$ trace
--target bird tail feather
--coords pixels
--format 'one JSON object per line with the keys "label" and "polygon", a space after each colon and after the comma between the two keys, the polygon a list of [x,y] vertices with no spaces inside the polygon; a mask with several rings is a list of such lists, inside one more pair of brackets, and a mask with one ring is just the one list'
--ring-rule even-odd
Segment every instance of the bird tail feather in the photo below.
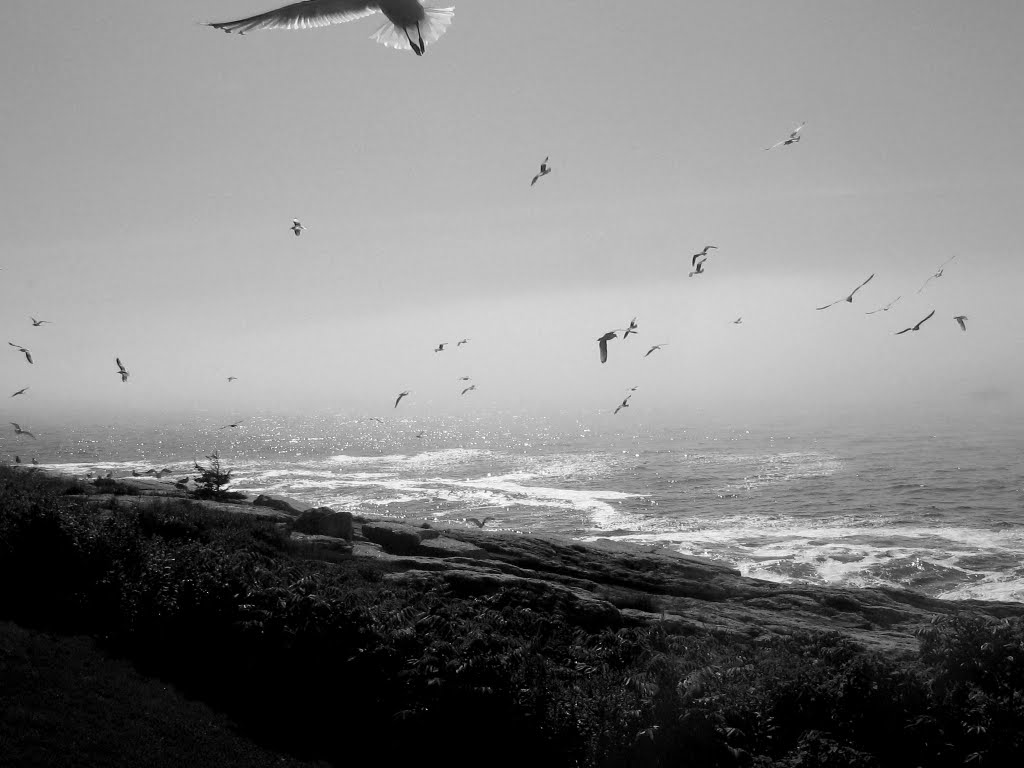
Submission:
{"label": "bird tail feather", "polygon": [[[425,43],[434,43],[446,32],[454,15],[454,8],[436,8],[424,7],[425,19],[420,25],[420,32]],[[412,50],[404,29],[387,20],[370,38],[381,44],[400,50]],[[409,33],[415,39],[415,26],[409,29]]]}

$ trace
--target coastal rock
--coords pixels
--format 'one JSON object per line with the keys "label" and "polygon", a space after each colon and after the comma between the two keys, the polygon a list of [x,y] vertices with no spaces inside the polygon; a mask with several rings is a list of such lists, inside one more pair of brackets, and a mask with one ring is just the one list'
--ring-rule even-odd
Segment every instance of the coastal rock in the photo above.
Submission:
{"label": "coastal rock", "polygon": [[446,558],[451,557],[464,557],[480,559],[485,559],[489,557],[487,551],[473,544],[455,539],[443,535],[436,538],[421,541],[415,550],[416,554],[425,556]]}
{"label": "coastal rock", "polygon": [[252,503],[256,506],[267,507],[281,511],[294,517],[299,515],[305,511],[313,508],[313,505],[286,497],[264,494],[260,494]]}
{"label": "coastal rock", "polygon": [[351,541],[353,537],[353,523],[351,513],[344,511],[336,512],[328,507],[319,507],[303,511],[293,522],[292,530],[302,533],[338,538]]}
{"label": "coastal rock", "polygon": [[[300,554],[313,557],[322,558],[326,555],[331,556],[351,556],[353,551],[353,544],[343,538],[326,535],[317,535],[293,531],[288,539],[299,555]],[[323,559],[332,559],[327,557]]]}
{"label": "coastal rock", "polygon": [[362,528],[362,534],[367,540],[381,545],[388,553],[400,555],[413,554],[422,541],[434,539],[440,536],[440,531],[409,526],[401,522],[381,521],[363,523]]}

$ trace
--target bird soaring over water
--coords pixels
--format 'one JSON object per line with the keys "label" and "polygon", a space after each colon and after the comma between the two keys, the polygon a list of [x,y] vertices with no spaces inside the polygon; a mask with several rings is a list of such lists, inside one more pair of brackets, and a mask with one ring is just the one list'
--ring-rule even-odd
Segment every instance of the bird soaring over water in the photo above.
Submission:
{"label": "bird soaring over water", "polygon": [[794,144],[801,140],[800,132],[806,123],[804,122],[795,128],[786,139],[778,142],[770,147],[764,149],[767,151],[782,146]]}
{"label": "bird soaring over water", "polygon": [[531,187],[536,184],[539,179],[551,172],[551,169],[548,164],[549,160],[549,157],[545,157],[544,161],[541,164],[539,172],[534,176],[531,182]]}
{"label": "bird soaring over water", "polygon": [[396,408],[403,397],[410,395],[410,391],[402,391],[397,397],[394,406]]}
{"label": "bird soaring over water", "polygon": [[711,245],[706,245],[702,250],[692,255],[691,266],[695,266],[698,259],[699,258],[708,256],[708,251],[711,249],[716,249],[717,251],[717,246]]}
{"label": "bird soaring over water", "polygon": [[601,363],[605,363],[607,360],[607,342],[612,339],[617,337],[617,331],[611,331],[606,333],[597,340],[599,345]]}
{"label": "bird soaring over water", "polygon": [[874,314],[874,313],[887,311],[896,303],[900,300],[901,296],[897,296],[895,299],[884,306],[874,310],[866,312],[865,314]]}
{"label": "bird soaring over water", "polygon": [[468,392],[476,390],[476,385],[474,384],[462,390],[461,394],[464,395]]}
{"label": "bird soaring over water", "polygon": [[477,527],[482,528],[486,525],[486,523],[492,520],[495,520],[496,518],[489,516],[483,519],[482,521],[475,517],[467,518],[467,522],[474,523]]}
{"label": "bird soaring over water", "polygon": [[[382,12],[388,20],[370,38],[391,48],[414,51],[419,57],[424,54],[427,42],[435,42],[444,34],[454,15],[454,8],[441,8],[425,7],[420,0],[304,0],[253,16],[233,21],[206,24],[224,31],[242,34],[259,29],[303,29],[340,23]],[[418,33],[416,42],[411,36],[411,31]]]}
{"label": "bird soaring over water", "polygon": [[305,228],[298,219],[293,219],[293,223],[290,228],[293,232],[295,236],[300,236],[301,231],[305,230]]}
{"label": "bird soaring over water", "polygon": [[115,361],[119,369],[117,372],[121,377],[122,383],[126,383],[129,377],[129,373],[123,365],[118,357]]}
{"label": "bird soaring over water", "polygon": [[656,350],[660,350],[664,346],[669,343],[663,343],[661,344],[657,344],[652,346],[644,356],[644,357],[649,356],[652,352]]}
{"label": "bird soaring over water", "polygon": [[930,318],[935,314],[934,308],[929,314],[915,325],[898,332],[894,335],[900,335],[909,331],[918,331],[925,321],[926,321]]}
{"label": "bird soaring over water", "polygon": [[21,428],[19,424],[12,422],[10,422],[15,429],[15,435],[27,435],[34,439],[35,435],[29,431]]}
{"label": "bird soaring over water", "polygon": [[873,272],[867,279],[856,288],[847,296],[821,307],[816,307],[817,310],[823,310],[843,301],[852,303],[854,294],[870,281],[875,276]]}
{"label": "bird soaring over water", "polygon": [[620,410],[624,408],[628,408],[628,402],[631,396],[631,395],[625,397],[619,406],[614,410],[613,415],[617,414]]}
{"label": "bird soaring over water", "polygon": [[31,354],[29,350],[19,345],[9,342],[10,346],[14,347],[24,354],[28,363],[33,364],[33,360]]}
{"label": "bird soaring over water", "polygon": [[38,320],[33,317],[30,317],[33,327],[38,327],[42,325],[47,323],[52,324],[52,321],[44,320]]}
{"label": "bird soaring over water", "polygon": [[966,326],[965,321],[969,318],[965,315],[958,315],[953,318],[959,325],[962,331],[966,331]]}
{"label": "bird soaring over water", "polygon": [[14,397],[22,394],[28,390],[29,388],[28,386],[17,391],[10,396],[10,397]]}
{"label": "bird soaring over water", "polygon": [[218,431],[229,428],[236,428],[241,425],[243,420],[239,420],[238,422],[232,423],[221,427]]}

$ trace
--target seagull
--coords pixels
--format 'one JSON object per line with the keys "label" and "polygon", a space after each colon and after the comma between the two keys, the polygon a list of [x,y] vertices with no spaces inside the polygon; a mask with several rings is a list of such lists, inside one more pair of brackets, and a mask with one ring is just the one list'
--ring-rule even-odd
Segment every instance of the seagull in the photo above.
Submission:
{"label": "seagull", "polygon": [[607,342],[612,339],[617,337],[616,331],[611,331],[606,333],[598,339],[600,354],[600,359],[603,364],[607,361]]}
{"label": "seagull", "polygon": [[915,325],[907,328],[901,331],[896,333],[895,335],[900,335],[909,331],[918,331],[923,323],[928,320],[931,316],[935,314],[934,308],[929,314]]}
{"label": "seagull", "polygon": [[366,420],[375,421],[383,424],[384,422],[383,418],[377,417],[367,417]]}
{"label": "seagull", "polygon": [[959,325],[962,331],[966,331],[966,326],[965,321],[969,318],[964,315],[958,315],[953,318]]}
{"label": "seagull", "polygon": [[657,344],[652,346],[644,356],[644,357],[649,356],[652,352],[656,350],[660,350],[664,346],[669,343],[663,343],[661,344]]}
{"label": "seagull", "polygon": [[800,133],[799,133],[806,123],[804,122],[794,129],[787,138],[765,149],[766,151],[774,149],[780,146],[789,145],[799,142],[801,139]]}
{"label": "seagull", "polygon": [[437,352],[443,352],[445,347],[448,343],[439,343],[438,347],[434,350],[435,354]]}
{"label": "seagull", "polygon": [[477,527],[482,528],[490,521],[497,519],[489,515],[482,520],[482,521],[477,518],[473,517],[465,519],[467,522],[474,523]]}
{"label": "seagull", "polygon": [[229,428],[235,428],[239,427],[244,420],[240,420],[239,422],[231,423],[220,428],[219,429],[218,431]]}
{"label": "seagull", "polygon": [[[422,0],[305,0],[286,5],[277,9],[239,20],[205,24],[229,33],[234,32],[241,34],[259,29],[296,29],[326,26],[368,16],[381,11],[388,19],[370,38],[390,48],[412,51],[421,57],[425,51],[427,41],[434,42],[444,34],[454,15],[454,8],[424,7]],[[410,34],[411,29],[416,31],[418,42],[414,42]]]}
{"label": "seagull", "polygon": [[708,251],[711,249],[716,249],[717,251],[717,246],[711,245],[707,245],[700,251],[692,256],[691,266],[694,266],[699,258],[708,256]]}
{"label": "seagull", "polygon": [[16,344],[9,342],[9,345],[16,348],[26,356],[28,363],[33,364],[32,356],[29,350]]}
{"label": "seagull", "polygon": [[695,275],[703,274],[703,264],[707,261],[707,256],[699,260],[695,265],[695,269],[689,273],[689,277],[693,277]]}
{"label": "seagull", "polygon": [[870,281],[875,276],[873,272],[867,279],[856,288],[847,296],[824,306],[815,308],[818,310],[823,310],[843,301],[846,301],[852,303],[854,294]]}
{"label": "seagull", "polygon": [[628,327],[624,330],[623,341],[632,333],[636,335],[638,326],[636,322],[636,316],[630,322]]}
{"label": "seagull", "polygon": [[52,321],[44,320],[37,320],[33,317],[30,317],[33,327],[38,327],[44,324],[48,323],[52,324]]}
{"label": "seagull", "polygon": [[14,397],[22,394],[27,391],[30,387],[25,387],[12,394],[10,397]]}
{"label": "seagull", "polygon": [[941,265],[936,272],[927,279],[918,290],[917,293],[921,293],[931,280],[943,277],[944,267],[957,257],[954,255]]}
{"label": "seagull", "polygon": [[231,376],[227,377],[227,379],[229,383],[235,380],[237,380],[237,377]]}
{"label": "seagull", "polygon": [[397,397],[394,407],[397,408],[398,405],[402,398],[410,394],[410,391],[402,391]]}
{"label": "seagull", "polygon": [[32,438],[36,438],[34,434],[27,430],[22,429],[18,423],[10,422],[15,429],[15,435],[27,435]]}
{"label": "seagull", "polygon": [[129,372],[125,368],[121,362],[119,358],[116,358],[116,364],[118,365],[119,371],[117,372],[121,377],[123,383],[127,382],[129,376]]}
{"label": "seagull", "polygon": [[421,439],[425,436],[425,431],[421,430],[414,436]]}
{"label": "seagull", "polygon": [[293,219],[293,223],[290,228],[297,238],[305,228],[298,219]]}
{"label": "seagull", "polygon": [[550,173],[551,169],[548,164],[549,160],[549,157],[545,157],[544,161],[541,164],[539,172],[534,176],[531,182],[531,188],[542,177]]}
{"label": "seagull", "polygon": [[464,395],[468,392],[473,391],[477,388],[475,384],[463,389],[461,394]]}
{"label": "seagull", "polygon": [[457,380],[462,381],[470,381],[472,377],[466,376],[462,376],[457,379]]}
{"label": "seagull", "polygon": [[732,324],[741,324],[742,322],[742,317],[738,317],[736,320],[732,321],[731,320]]}
{"label": "seagull", "polygon": [[617,414],[621,409],[629,407],[628,402],[631,396],[627,396],[627,397],[623,399],[622,403],[614,410],[613,415]]}
{"label": "seagull", "polygon": [[896,298],[888,304],[875,310],[869,311],[864,314],[872,314],[874,313],[888,311],[894,304],[900,300],[901,296],[897,296]]}

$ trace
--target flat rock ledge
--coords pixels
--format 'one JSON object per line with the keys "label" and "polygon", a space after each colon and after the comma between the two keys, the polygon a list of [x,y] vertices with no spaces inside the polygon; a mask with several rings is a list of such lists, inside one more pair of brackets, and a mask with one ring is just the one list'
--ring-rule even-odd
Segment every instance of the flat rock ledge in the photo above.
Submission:
{"label": "flat rock ledge", "polygon": [[[593,628],[662,623],[671,633],[688,634],[709,632],[763,639],[806,631],[835,631],[871,649],[898,655],[915,655],[919,646],[914,633],[935,617],[958,613],[993,618],[1024,616],[1024,603],[934,599],[908,590],[777,583],[745,577],[727,565],[654,546],[639,546],[604,539],[586,543],[554,536],[524,535],[473,528],[360,517],[288,499],[261,496],[255,501],[221,502],[193,501],[202,507],[269,518],[289,531],[294,551],[328,560],[364,558],[388,562],[387,578],[401,584],[445,585],[458,595],[484,595],[514,586],[517,597],[532,609],[556,612]],[[116,498],[118,504],[139,506],[163,503],[161,498],[185,496],[169,482],[130,479],[140,496],[88,496],[89,501],[103,507],[105,499]]]}

